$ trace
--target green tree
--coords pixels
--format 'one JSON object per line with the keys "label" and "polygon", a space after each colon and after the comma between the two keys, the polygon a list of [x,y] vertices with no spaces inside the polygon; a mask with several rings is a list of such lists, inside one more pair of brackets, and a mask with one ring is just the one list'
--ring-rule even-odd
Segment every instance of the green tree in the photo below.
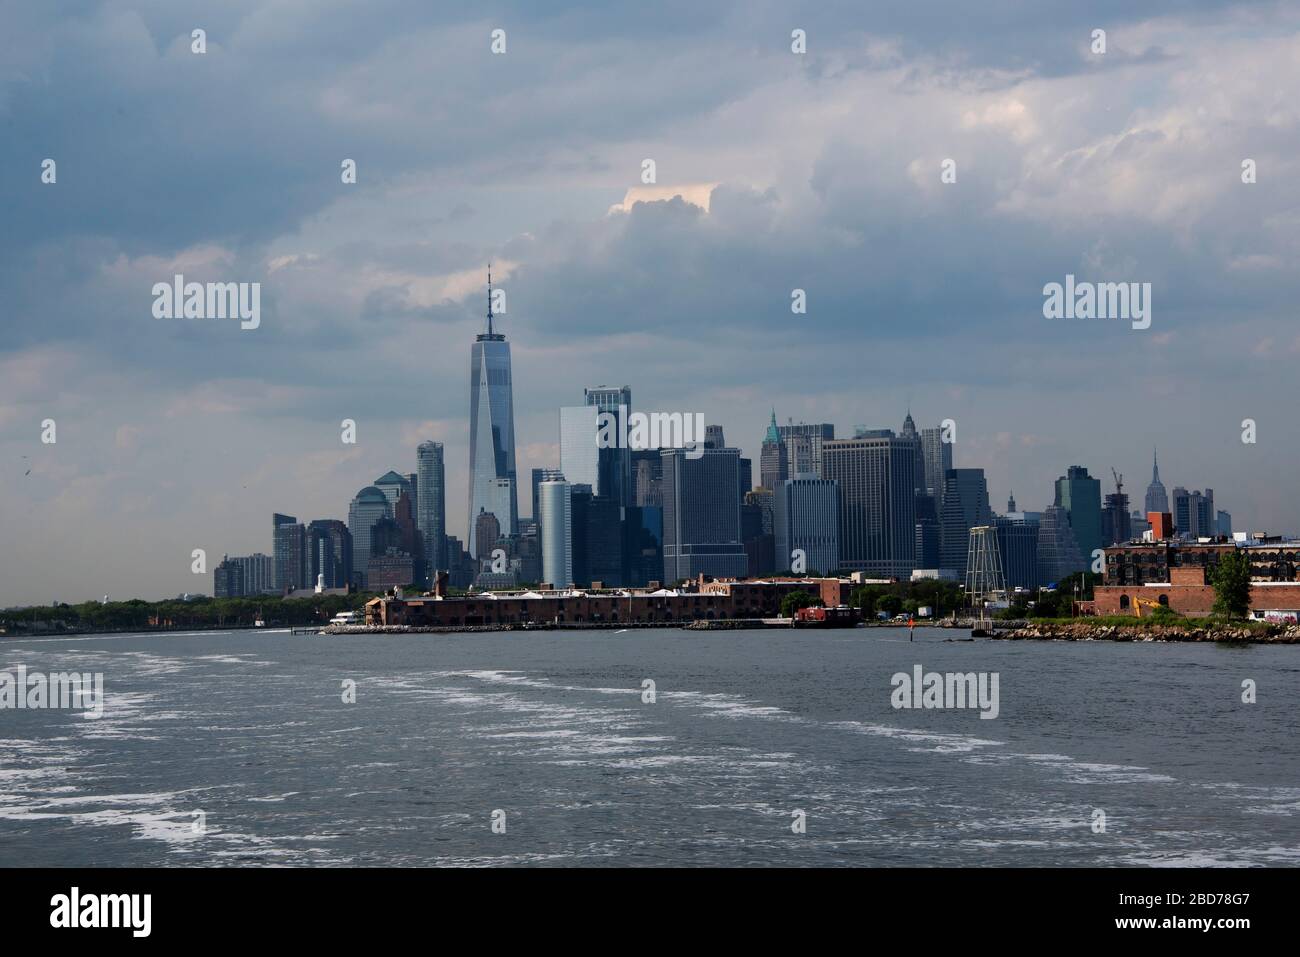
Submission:
{"label": "green tree", "polygon": [[1211,583],[1217,595],[1212,612],[1234,618],[1245,618],[1249,611],[1251,586],[1249,561],[1242,551],[1234,551],[1221,558],[1211,575]]}
{"label": "green tree", "polygon": [[812,606],[819,606],[823,605],[822,599],[801,589],[787,594],[782,600],[780,608],[781,617],[789,618],[794,616],[795,612],[799,609]]}

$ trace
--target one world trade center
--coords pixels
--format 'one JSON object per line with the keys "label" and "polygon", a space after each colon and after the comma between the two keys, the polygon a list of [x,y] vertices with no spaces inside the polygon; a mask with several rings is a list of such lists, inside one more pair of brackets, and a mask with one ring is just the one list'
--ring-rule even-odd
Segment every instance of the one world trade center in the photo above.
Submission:
{"label": "one world trade center", "polygon": [[492,513],[497,519],[502,534],[515,535],[518,530],[517,492],[510,347],[505,336],[494,331],[490,268],[488,274],[488,306],[486,332],[478,334],[472,347],[470,377],[469,511],[467,537],[469,553],[476,558],[488,557],[477,555],[476,524],[481,513]]}

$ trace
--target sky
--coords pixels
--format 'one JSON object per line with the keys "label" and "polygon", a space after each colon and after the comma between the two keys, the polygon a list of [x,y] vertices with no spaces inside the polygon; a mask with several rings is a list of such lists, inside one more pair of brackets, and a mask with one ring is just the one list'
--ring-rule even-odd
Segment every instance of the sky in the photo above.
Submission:
{"label": "sky", "polygon": [[[507,300],[496,327],[512,342],[521,512],[529,511],[528,470],[558,464],[557,408],[582,403],[583,386],[630,385],[634,410],[700,412],[756,461],[768,418],[899,429],[909,408],[920,427],[956,422],[955,465],[986,469],[993,508],[1043,509],[1068,465],[1083,464],[1112,492],[1112,467],[1140,508],[1156,445],[1166,487],[1211,488],[1239,531],[1300,532],[1295,415],[1300,226],[1300,6],[1270,3],[1059,3],[661,2],[452,3],[314,0],[0,2],[0,606],[210,592],[220,556],[271,551],[271,513],[345,520],[351,496],[388,470],[415,471],[415,445],[428,438],[446,444],[448,533],[463,536],[467,520],[469,346],[484,323],[487,263]],[[188,281],[261,283],[261,322],[155,317],[152,288],[181,272]],[[1045,284],[1078,281],[1151,283],[1151,323],[1043,316]],[[342,420],[357,422],[356,444],[341,442]],[[791,312],[794,289],[806,291],[807,312]],[[207,553],[205,574],[192,573],[194,548]],[[206,52],[193,52],[192,30],[205,30]],[[344,160],[356,161],[356,183],[343,183]]]}

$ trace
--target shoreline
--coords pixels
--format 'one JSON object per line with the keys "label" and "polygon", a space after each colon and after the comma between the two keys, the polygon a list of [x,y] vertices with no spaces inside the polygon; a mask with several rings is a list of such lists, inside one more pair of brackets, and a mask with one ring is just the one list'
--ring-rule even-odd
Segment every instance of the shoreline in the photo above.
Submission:
{"label": "shoreline", "polygon": [[1233,644],[1300,644],[1300,626],[1272,624],[1261,627],[1229,624],[1195,625],[1191,623],[1176,624],[1127,625],[1044,622],[994,632],[991,637],[995,640],[1148,642],[1182,643],[1203,642]]}

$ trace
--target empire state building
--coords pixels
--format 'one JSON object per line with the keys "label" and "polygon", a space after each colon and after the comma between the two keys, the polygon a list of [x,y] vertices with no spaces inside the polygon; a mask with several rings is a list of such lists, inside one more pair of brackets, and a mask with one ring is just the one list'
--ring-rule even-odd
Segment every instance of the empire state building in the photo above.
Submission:
{"label": "empire state building", "polygon": [[493,329],[491,277],[488,271],[488,303],[486,331],[477,335],[471,351],[470,386],[470,414],[468,548],[471,555],[480,559],[477,551],[476,523],[480,513],[492,513],[496,518],[503,534],[516,534],[518,530],[517,489],[510,347],[504,336]]}

